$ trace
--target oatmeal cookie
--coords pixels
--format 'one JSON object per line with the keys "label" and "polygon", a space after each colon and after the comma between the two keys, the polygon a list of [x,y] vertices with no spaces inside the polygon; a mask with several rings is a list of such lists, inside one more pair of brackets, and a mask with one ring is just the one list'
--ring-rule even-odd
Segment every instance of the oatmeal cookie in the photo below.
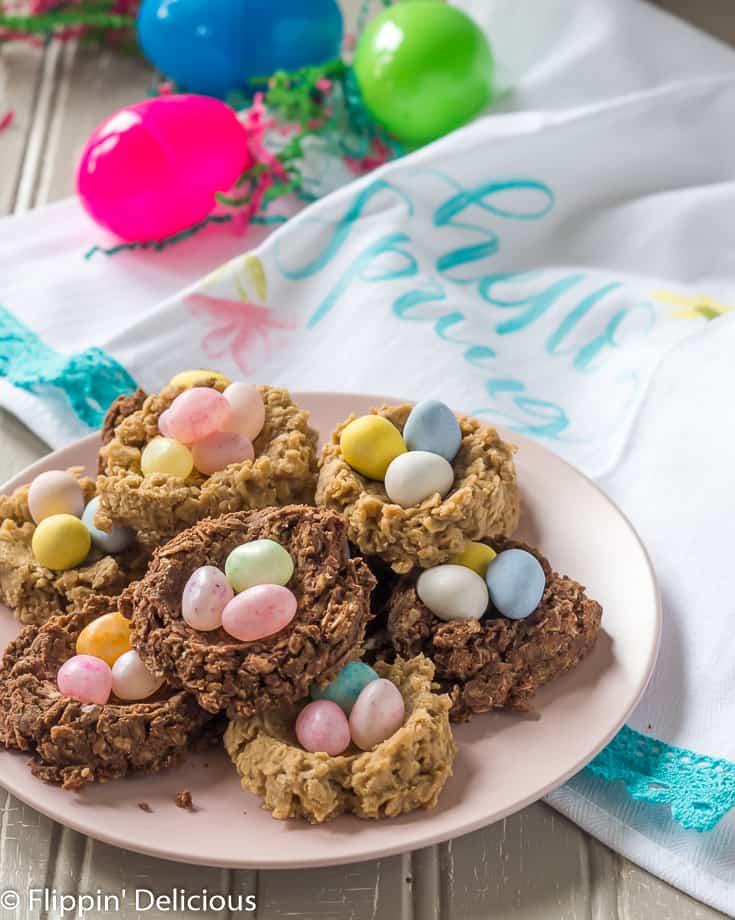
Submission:
{"label": "oatmeal cookie", "polygon": [[76,639],[83,628],[97,617],[118,610],[115,598],[90,596],[81,611],[54,617],[41,626],[27,626],[7,648],[0,666],[0,741],[5,747],[32,753],[31,769],[35,776],[75,790],[91,782],[115,779],[134,772],[156,772],[171,766],[206,732],[212,716],[200,708],[192,695],[182,691],[164,687],[151,698],[138,702],[112,701],[104,705],[85,704],[60,694],[55,681],[59,667],[75,653]]}
{"label": "oatmeal cookie", "polygon": [[387,629],[394,653],[405,657],[424,653],[435,663],[438,683],[452,698],[451,719],[464,722],[474,714],[498,708],[529,711],[538,688],[577,665],[594,646],[600,627],[602,611],[600,604],[588,597],[582,585],[553,571],[548,562],[538,551],[522,543],[502,540],[486,540],[497,552],[512,548],[523,549],[535,555],[543,567],[546,578],[546,586],[539,608],[523,620],[512,620],[491,612],[481,619],[444,621],[434,616],[418,597],[416,590],[417,572],[402,576],[388,604]]}
{"label": "oatmeal cookie", "polygon": [[[285,702],[294,702],[307,695],[312,682],[327,683],[347,661],[360,657],[366,624],[370,618],[370,596],[375,580],[363,560],[349,558],[345,523],[336,513],[312,507],[294,505],[249,512],[238,512],[198,522],[157,551],[145,577],[127,590],[121,599],[122,611],[133,621],[133,642],[145,664],[153,671],[195,694],[200,704],[212,713],[230,706],[243,716]],[[181,595],[191,574],[202,565],[213,565],[222,569],[230,552],[239,545],[264,537],[278,542],[291,554],[295,571],[288,584],[298,601],[297,613],[289,625],[273,636],[250,642],[238,641],[220,628],[206,633],[191,628],[181,617]]]}
{"label": "oatmeal cookie", "polygon": [[[83,564],[66,571],[54,572],[37,563],[31,547],[35,526],[28,507],[29,484],[25,484],[9,495],[0,496],[0,601],[10,607],[21,622],[39,624],[58,614],[78,610],[91,593],[117,595],[129,582],[143,573],[149,555],[137,544],[125,551],[115,555],[106,555],[94,550]],[[78,479],[84,492],[85,503],[95,495],[95,481],[82,475],[82,468],[72,468],[70,472]]]}
{"label": "oatmeal cookie", "polygon": [[432,663],[422,655],[409,661],[398,659],[391,665],[379,662],[376,666],[379,675],[394,682],[403,695],[406,708],[404,723],[394,734],[370,751],[362,752],[353,747],[340,756],[306,752],[298,744],[292,731],[298,709],[294,707],[261,712],[248,719],[233,717],[225,733],[225,747],[236,768],[243,787],[261,798],[264,806],[278,819],[302,818],[314,823],[328,821],[343,813],[353,813],[363,818],[393,817],[420,808],[434,807],[447,780],[451,775],[456,749],[448,719],[450,701],[448,696],[434,692]]}
{"label": "oatmeal cookie", "polygon": [[[340,434],[353,419],[353,415],[337,428],[322,451],[316,495],[317,504],[341,512],[347,520],[349,537],[365,555],[377,555],[389,563],[397,573],[406,573],[417,565],[425,569],[444,562],[462,550],[466,541],[492,536],[509,536],[516,528],[519,516],[519,496],[513,459],[514,448],[502,441],[496,430],[466,416],[458,416],[462,437],[460,449],[452,463],[455,477],[451,491],[443,499],[437,494],[412,507],[404,508],[389,500],[382,482],[368,479],[349,466],[340,451]],[[371,411],[387,419],[402,431],[412,406],[381,406]]]}
{"label": "oatmeal cookie", "polygon": [[[313,500],[316,477],[316,457],[317,433],[308,425],[308,414],[293,403],[287,390],[268,386],[259,387],[265,406],[265,425],[254,442],[255,460],[231,465],[208,477],[194,470],[186,480],[160,473],[143,477],[140,464],[143,449],[158,433],[158,420],[161,414],[183,390],[179,387],[166,386],[160,393],[146,397],[141,408],[121,418],[114,430],[113,437],[100,449],[101,474],[98,479],[100,506],[94,523],[106,531],[114,523],[133,527],[147,546],[154,547],[202,518],[213,517],[230,512]],[[221,391],[226,387],[222,381],[212,379],[203,383]]]}

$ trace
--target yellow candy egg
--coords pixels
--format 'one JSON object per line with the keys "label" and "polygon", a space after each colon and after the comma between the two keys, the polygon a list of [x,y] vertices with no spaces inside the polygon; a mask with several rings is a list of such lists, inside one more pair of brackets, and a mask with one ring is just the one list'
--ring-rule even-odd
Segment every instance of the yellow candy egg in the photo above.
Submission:
{"label": "yellow candy egg", "polygon": [[32,551],[37,561],[44,567],[58,571],[64,571],[80,564],[88,555],[91,545],[91,536],[89,531],[80,519],[70,514],[56,514],[45,518],[38,524],[32,538]]}
{"label": "yellow candy egg", "polygon": [[131,649],[131,642],[130,638],[131,622],[116,611],[99,617],[87,625],[79,634],[76,645],[76,653],[97,657],[107,662],[111,667],[119,657]]}
{"label": "yellow candy egg", "polygon": [[340,437],[340,446],[344,459],[356,471],[373,480],[383,480],[388,466],[397,456],[406,452],[406,447],[400,432],[391,422],[381,416],[372,414],[357,418],[348,424],[343,430]]}
{"label": "yellow candy egg", "polygon": [[143,450],[141,457],[141,467],[143,475],[147,476],[156,473],[161,473],[185,479],[190,475],[193,469],[193,457],[191,451],[184,445],[170,438],[158,436],[152,439]]}
{"label": "yellow candy egg", "polygon": [[449,564],[461,565],[471,569],[484,578],[490,563],[496,558],[496,552],[490,547],[485,544],[478,542],[470,541],[465,546],[462,552],[449,560]]}
{"label": "yellow candy egg", "polygon": [[222,383],[223,386],[229,386],[231,381],[219,372],[205,369],[195,369],[181,372],[176,375],[169,381],[169,385],[188,389],[201,381],[214,379]]}

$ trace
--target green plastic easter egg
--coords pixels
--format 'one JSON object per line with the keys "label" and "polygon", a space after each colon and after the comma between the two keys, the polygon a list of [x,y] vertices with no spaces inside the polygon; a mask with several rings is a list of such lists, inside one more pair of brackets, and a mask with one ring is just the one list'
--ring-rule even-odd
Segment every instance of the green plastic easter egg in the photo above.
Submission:
{"label": "green plastic easter egg", "polygon": [[472,19],[455,7],[433,0],[414,0],[387,8],[370,22],[358,42],[353,67],[364,103],[374,118],[407,146],[417,146],[435,139],[465,124],[486,107],[491,99],[494,68],[492,51],[483,32]]}

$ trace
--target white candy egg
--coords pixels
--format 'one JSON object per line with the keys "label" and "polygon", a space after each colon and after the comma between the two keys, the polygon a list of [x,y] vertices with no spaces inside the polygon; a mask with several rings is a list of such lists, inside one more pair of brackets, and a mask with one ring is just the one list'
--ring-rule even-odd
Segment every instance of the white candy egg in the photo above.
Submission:
{"label": "white candy egg", "polygon": [[112,691],[119,700],[133,701],[146,699],[156,692],[163,684],[163,680],[155,677],[145,666],[134,649],[130,649],[116,660],[112,668]]}
{"label": "white candy egg", "polygon": [[28,503],[30,514],[36,524],[53,515],[68,514],[81,518],[85,505],[83,490],[77,479],[68,472],[59,470],[50,470],[40,474],[31,482],[28,492]]}
{"label": "white candy egg", "polygon": [[450,463],[440,455],[426,451],[417,450],[400,454],[389,464],[384,480],[386,492],[391,501],[404,507],[410,507],[418,504],[436,492],[443,498],[453,486],[454,472]]}
{"label": "white candy egg", "polygon": [[463,565],[445,564],[424,571],[418,578],[416,588],[419,598],[433,614],[444,621],[457,620],[480,619],[485,613],[489,604],[489,593],[485,580],[473,570]]}

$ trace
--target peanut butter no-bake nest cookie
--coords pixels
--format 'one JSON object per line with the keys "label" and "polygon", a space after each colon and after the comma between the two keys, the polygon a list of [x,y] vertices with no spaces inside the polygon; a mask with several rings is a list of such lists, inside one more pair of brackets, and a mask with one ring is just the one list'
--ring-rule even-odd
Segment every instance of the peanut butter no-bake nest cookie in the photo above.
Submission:
{"label": "peanut butter no-bake nest cookie", "polygon": [[[239,512],[198,522],[157,551],[145,577],[127,590],[121,600],[122,610],[133,622],[133,643],[149,669],[195,694],[200,704],[212,713],[230,706],[236,712],[248,716],[257,710],[296,701],[306,696],[312,683],[330,681],[345,663],[361,655],[365,627],[370,618],[370,594],[376,581],[362,558],[350,559],[344,522],[337,514],[321,509],[296,505],[250,512]],[[182,593],[191,574],[202,565],[223,567],[228,554],[237,546],[258,539],[271,539],[285,548],[294,562],[294,572],[287,586],[297,598],[297,613],[287,627],[266,638],[248,642],[237,640],[220,628],[207,632],[194,630],[182,619],[181,608]]]}
{"label": "peanut butter no-bake nest cookie", "polygon": [[[416,589],[417,572],[406,575],[399,580],[387,605],[387,635],[394,653],[405,657],[423,653],[435,663],[438,683],[452,698],[451,719],[464,722],[474,714],[500,708],[528,711],[538,688],[576,666],[592,649],[598,636],[602,613],[601,605],[588,597],[583,586],[568,577],[557,574],[539,552],[523,543],[501,540],[485,540],[498,552],[517,547],[533,554],[542,565],[547,581],[539,607],[525,619],[512,620],[490,612],[480,619],[445,621],[435,616],[419,599]],[[391,657],[384,644],[377,654]]]}
{"label": "peanut butter no-bake nest cookie", "polygon": [[74,654],[77,637],[84,627],[99,616],[117,610],[116,599],[92,596],[80,612],[54,617],[42,626],[27,626],[7,648],[0,666],[0,741],[5,747],[33,753],[31,768],[35,776],[74,790],[94,781],[115,779],[134,772],[156,772],[171,766],[211,728],[212,715],[202,710],[191,694],[164,687],[146,701],[126,703],[114,700],[104,705],[86,704],[62,695],[57,688],[57,673],[61,665]]}
{"label": "peanut butter no-bake nest cookie", "polygon": [[[452,464],[455,475],[453,487],[443,500],[437,494],[412,507],[404,508],[389,501],[383,482],[367,479],[347,463],[340,450],[340,434],[353,419],[353,415],[339,426],[323,449],[316,495],[317,504],[341,512],[347,521],[349,538],[367,555],[377,555],[390,564],[396,572],[405,573],[416,565],[426,568],[442,563],[461,551],[467,541],[485,537],[511,535],[518,523],[520,505],[513,455],[514,448],[502,441],[496,430],[466,416],[458,416],[462,439],[461,446]],[[387,419],[401,432],[411,411],[411,405],[381,407],[370,411]]]}
{"label": "peanut butter no-bake nest cookie", "polygon": [[[141,470],[141,455],[146,444],[159,434],[158,419],[184,389],[168,385],[158,394],[148,396],[140,408],[129,411],[140,399],[140,394],[129,397],[130,403],[119,403],[110,417],[110,424],[119,416],[112,438],[102,446],[99,457],[101,473],[98,480],[100,507],[96,519],[97,525],[106,531],[113,522],[132,527],[149,546],[155,546],[201,519],[246,509],[313,501],[316,478],[316,449],[318,434],[308,425],[308,413],[294,405],[287,389],[267,386],[258,387],[265,405],[265,424],[254,442],[255,459],[235,464],[209,476],[193,471],[185,480],[161,473],[144,476]],[[210,386],[222,393],[225,388],[223,381],[211,379],[195,384]]]}
{"label": "peanut butter no-bake nest cookie", "polygon": [[378,662],[376,669],[379,675],[392,681],[403,694],[406,710],[404,724],[392,735],[370,751],[362,752],[354,748],[339,756],[306,752],[296,741],[293,730],[297,710],[293,708],[260,712],[252,718],[233,718],[225,733],[225,747],[237,770],[243,787],[261,798],[264,806],[278,819],[304,818],[313,823],[321,823],[344,813],[353,813],[363,818],[393,817],[416,809],[434,807],[447,780],[451,775],[456,749],[448,719],[450,697],[433,691],[433,664],[421,655],[409,661],[398,659],[391,665]]}
{"label": "peanut butter no-bake nest cookie", "polygon": [[[58,614],[78,610],[91,594],[117,595],[131,581],[143,573],[149,555],[137,544],[113,557],[93,550],[85,562],[69,570],[57,572],[44,567],[35,559],[31,545],[36,526],[31,516],[28,505],[28,483],[13,491],[12,495],[0,496],[0,600],[12,609],[20,622],[39,624]],[[80,481],[86,502],[95,496],[95,483],[93,479],[83,476],[81,468],[73,468],[69,471]]]}

